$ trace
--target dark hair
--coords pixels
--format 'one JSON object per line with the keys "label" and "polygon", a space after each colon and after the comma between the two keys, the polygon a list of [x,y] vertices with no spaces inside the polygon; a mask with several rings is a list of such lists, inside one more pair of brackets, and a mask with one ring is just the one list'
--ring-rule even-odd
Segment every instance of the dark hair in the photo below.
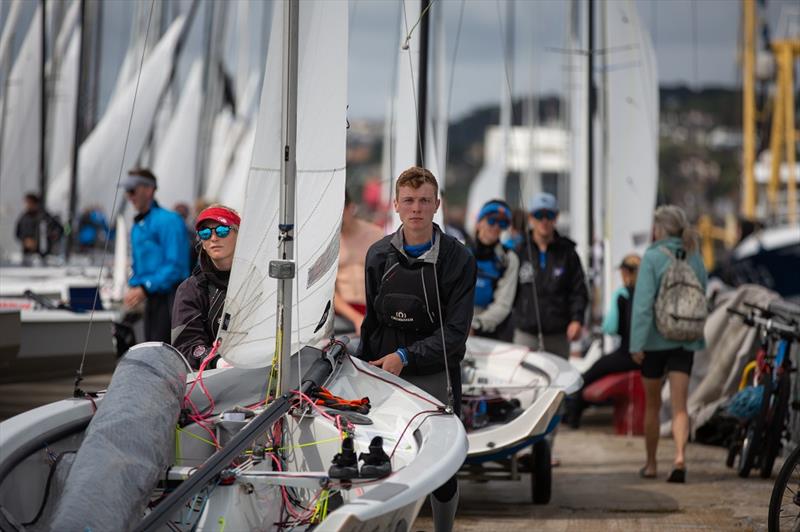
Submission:
{"label": "dark hair", "polygon": [[396,182],[395,189],[395,196],[398,197],[400,187],[407,186],[416,189],[427,183],[433,185],[436,194],[438,197],[438,183],[434,175],[427,169],[415,166],[412,166],[401,173]]}
{"label": "dark hair", "polygon": [[344,205],[345,207],[350,205],[352,203],[352,199],[347,189],[345,189],[344,198]]}
{"label": "dark hair", "polygon": [[29,201],[38,205],[40,204],[40,200],[39,196],[35,193],[31,192],[25,194],[24,199],[27,201]]}

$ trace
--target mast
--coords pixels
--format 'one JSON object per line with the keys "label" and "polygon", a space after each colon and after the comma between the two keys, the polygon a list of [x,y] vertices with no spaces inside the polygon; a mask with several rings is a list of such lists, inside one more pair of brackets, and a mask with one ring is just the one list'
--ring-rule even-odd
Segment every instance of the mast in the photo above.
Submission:
{"label": "mast", "polygon": [[[91,37],[87,22],[88,17],[86,0],[80,0],[80,25],[81,31],[78,72],[78,92],[76,102],[76,109],[75,130],[70,181],[69,205],[67,222],[71,228],[77,218],[78,190],[79,150],[87,130],[84,126],[84,116],[86,108],[86,95],[88,91],[90,41]],[[68,260],[72,250],[73,240],[70,234],[66,240],[65,256]]]}
{"label": "mast", "polygon": [[46,71],[45,67],[47,43],[46,32],[46,0],[41,0],[42,13],[41,24],[41,40],[40,85],[40,143],[39,166],[39,192],[41,204],[45,206],[46,196],[47,171],[46,164],[47,155],[46,144],[47,104],[47,92]]}
{"label": "mast", "polygon": [[293,280],[295,276],[294,245],[295,194],[297,169],[296,162],[297,118],[299,0],[289,0],[284,4],[283,15],[283,76],[281,116],[282,129],[283,157],[281,164],[279,227],[279,259],[271,262],[269,266],[270,277],[278,279],[276,337],[276,352],[280,358],[277,378],[278,392],[282,393],[289,389],[288,377],[291,348]]}
{"label": "mast", "polygon": [[588,279],[590,296],[591,296],[594,282],[595,259],[593,251],[594,235],[594,122],[596,111],[596,87],[594,81],[594,56],[595,52],[594,41],[594,28],[595,24],[594,5],[594,0],[588,0],[588,10],[587,65],[587,94],[588,100],[587,125],[587,162],[588,226],[587,241],[588,247],[587,254],[590,274]]}
{"label": "mast", "polygon": [[427,112],[428,61],[429,35],[429,18],[426,14],[430,7],[430,0],[421,0],[420,9],[420,29],[421,33],[420,38],[420,58],[419,65],[418,86],[417,131],[418,135],[416,164],[421,167],[424,166],[425,160]]}

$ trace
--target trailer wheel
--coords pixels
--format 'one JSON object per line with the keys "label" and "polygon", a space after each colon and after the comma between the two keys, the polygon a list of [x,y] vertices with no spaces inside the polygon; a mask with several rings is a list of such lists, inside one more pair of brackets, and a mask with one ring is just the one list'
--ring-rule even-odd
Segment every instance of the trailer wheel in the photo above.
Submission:
{"label": "trailer wheel", "polygon": [[548,504],[551,499],[552,475],[552,469],[550,445],[546,439],[542,439],[533,445],[531,460],[532,462],[531,482],[532,490],[532,500],[533,504]]}

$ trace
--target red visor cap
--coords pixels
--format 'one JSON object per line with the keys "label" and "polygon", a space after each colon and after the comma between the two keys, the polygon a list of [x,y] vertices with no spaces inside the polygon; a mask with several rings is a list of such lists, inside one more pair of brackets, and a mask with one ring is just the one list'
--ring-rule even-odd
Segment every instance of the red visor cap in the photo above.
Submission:
{"label": "red visor cap", "polygon": [[224,225],[231,225],[240,226],[240,218],[237,214],[230,210],[222,207],[209,207],[211,208],[204,209],[198,216],[195,223],[195,230],[199,229],[202,222],[210,220],[216,221]]}

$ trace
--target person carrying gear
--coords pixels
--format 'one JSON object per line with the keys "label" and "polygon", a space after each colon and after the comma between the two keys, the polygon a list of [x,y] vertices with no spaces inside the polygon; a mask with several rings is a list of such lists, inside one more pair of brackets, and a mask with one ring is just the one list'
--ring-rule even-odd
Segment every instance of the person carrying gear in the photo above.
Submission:
{"label": "person carrying gear", "polygon": [[511,219],[511,209],[503,200],[490,200],[479,211],[475,237],[476,244],[471,250],[477,261],[477,280],[475,292],[474,311],[472,322],[472,330],[475,335],[511,342],[513,335],[513,327],[511,316],[517,289],[517,279],[519,268],[519,260],[516,254],[503,246],[500,240],[501,232],[509,227]]}
{"label": "person carrying gear", "polygon": [[[201,212],[195,222],[196,232],[201,244],[198,263],[190,277],[182,282],[178,287],[172,312],[172,345],[185,356],[194,369],[198,369],[203,360],[210,352],[218,333],[241,220],[236,211],[223,205],[212,205]],[[216,367],[217,359],[210,361],[210,368]]]}
{"label": "person carrying gear", "polygon": [[[686,478],[685,451],[689,434],[689,420],[687,410],[687,399],[694,352],[705,347],[703,335],[693,340],[671,340],[657,327],[659,294],[663,295],[662,280],[668,273],[675,261],[684,261],[705,305],[704,293],[707,283],[707,273],[698,250],[698,237],[683,210],[675,205],[663,205],[654,212],[652,242],[644,254],[635,288],[631,323],[630,348],[632,359],[641,366],[642,381],[645,391],[645,414],[644,425],[646,449],[646,461],[639,473],[643,478],[655,478],[657,471],[656,458],[660,429],[661,392],[665,376],[669,383],[672,412],[672,432],[675,448],[672,472],[668,478],[669,482],[684,483]],[[688,286],[683,282],[672,288],[682,290]]]}
{"label": "person carrying gear", "polygon": [[[461,362],[466,351],[466,342],[472,322],[477,263],[471,253],[453,237],[446,234],[432,220],[440,204],[437,181],[429,170],[413,166],[402,173],[396,182],[394,207],[403,224],[397,231],[373,244],[368,251],[365,268],[367,310],[361,329],[361,343],[358,349],[359,357],[420,387],[447,405],[452,405],[456,415],[460,414],[461,396]],[[440,532],[451,530],[458,503],[458,483],[454,476],[432,493],[431,502],[435,531]]]}

